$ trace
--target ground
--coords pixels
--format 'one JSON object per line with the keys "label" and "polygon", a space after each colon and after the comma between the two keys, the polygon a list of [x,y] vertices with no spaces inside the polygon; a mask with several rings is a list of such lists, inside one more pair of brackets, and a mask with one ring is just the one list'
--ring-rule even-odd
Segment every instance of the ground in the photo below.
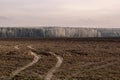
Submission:
{"label": "ground", "polygon": [[[37,62],[23,70],[12,78],[12,80],[44,80],[49,71],[54,68],[58,61],[57,57],[49,53],[50,52],[52,52],[63,59],[63,61],[55,70],[50,80],[120,80],[120,39],[73,39],[41,39],[33,40],[35,39],[27,40],[28,39],[24,40],[25,39],[20,40],[18,39],[14,40],[10,40],[4,39],[6,40],[1,39],[3,40],[0,40],[0,80],[4,80],[9,78],[12,73],[16,70],[21,68],[30,63],[34,60],[34,56],[30,54],[30,51],[34,52],[36,55],[40,57],[40,58]],[[34,49],[30,49],[26,46],[30,46]],[[18,49],[14,46],[16,46],[20,49]]]}

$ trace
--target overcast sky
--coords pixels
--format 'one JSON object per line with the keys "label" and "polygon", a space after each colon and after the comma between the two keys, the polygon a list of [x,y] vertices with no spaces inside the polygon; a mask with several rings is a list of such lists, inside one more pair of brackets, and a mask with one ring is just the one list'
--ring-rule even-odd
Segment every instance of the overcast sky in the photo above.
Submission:
{"label": "overcast sky", "polygon": [[120,27],[120,0],[0,0],[0,27],[1,25],[6,26],[37,26],[41,25],[48,26],[62,26],[66,27],[70,26],[77,27]]}

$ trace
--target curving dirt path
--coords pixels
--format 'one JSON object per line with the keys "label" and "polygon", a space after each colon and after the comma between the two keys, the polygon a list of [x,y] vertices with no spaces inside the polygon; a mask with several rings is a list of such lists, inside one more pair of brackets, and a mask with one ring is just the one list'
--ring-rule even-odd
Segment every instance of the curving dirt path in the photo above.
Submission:
{"label": "curving dirt path", "polygon": [[[8,79],[6,80],[11,80],[13,78],[22,71],[33,65],[38,62],[41,57],[39,56],[35,53],[31,51],[28,52],[33,56],[34,56],[34,60],[30,63],[26,65],[25,66],[18,69],[12,72],[12,73]],[[31,49],[28,45],[27,47]],[[18,47],[18,49],[19,49],[19,48]]]}
{"label": "curving dirt path", "polygon": [[53,75],[56,71],[61,65],[63,61],[63,58],[59,56],[52,52],[47,52],[50,54],[56,57],[58,61],[57,62],[55,66],[51,69],[50,69],[45,77],[45,80],[51,80]]}

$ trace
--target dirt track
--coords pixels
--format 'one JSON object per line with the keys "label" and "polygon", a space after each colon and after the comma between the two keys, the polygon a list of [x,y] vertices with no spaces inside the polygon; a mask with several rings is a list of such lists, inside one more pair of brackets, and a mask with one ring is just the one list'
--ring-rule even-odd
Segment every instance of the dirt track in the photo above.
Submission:
{"label": "dirt track", "polygon": [[[41,57],[42,56],[39,56],[35,53],[31,51],[32,50],[36,50],[31,46],[26,46],[30,49],[31,49],[29,52],[33,57],[34,55],[34,60],[30,63],[26,65],[25,66],[18,69],[12,72],[12,73],[8,79],[6,80],[11,80],[13,78],[21,72],[31,66],[38,62]],[[45,80],[51,80],[53,76],[53,75],[56,71],[61,65],[63,61],[63,58],[59,56],[52,52],[47,52],[50,54],[56,57],[58,61],[57,62],[55,66],[51,69],[50,69],[45,77]],[[19,48],[19,46],[17,45],[13,47],[18,50]]]}
{"label": "dirt track", "polygon": [[[81,67],[86,67],[86,66],[89,66],[92,65],[93,67],[89,68],[88,71],[93,71],[93,70],[97,70],[102,68],[104,68],[115,64],[118,63],[118,59],[114,59],[112,60],[112,59],[106,59],[105,61],[101,61],[102,62],[96,63],[97,64],[97,66],[95,66],[95,63],[91,63],[91,62],[83,65],[81,65]],[[73,77],[73,76],[78,75],[79,73],[76,73],[71,76],[69,78]],[[99,64],[102,64],[102,65],[99,65]],[[99,65],[99,66],[98,65]]]}
{"label": "dirt track", "polygon": [[[45,80],[46,77],[48,78],[46,80],[69,80],[69,79],[73,80],[77,80],[81,79],[86,80],[98,80],[96,79],[105,80],[111,80],[115,79],[119,80],[120,78],[120,65],[119,61],[120,53],[120,40],[114,41],[108,41],[110,40],[105,41],[101,40],[97,41],[93,40],[89,41],[84,39],[84,41],[80,40],[60,40],[52,41],[54,40],[27,41],[1,41],[0,54],[0,80],[7,79],[13,71],[26,65],[32,62],[34,58],[30,51],[32,51],[41,56],[42,57],[37,63],[30,67],[17,74],[13,79],[18,80],[33,80],[31,79],[38,80]],[[54,68],[58,62],[59,61],[57,57],[52,54],[49,53],[49,51],[63,58],[64,60],[58,68],[54,71],[53,67]],[[31,46],[27,46],[27,45],[29,45]],[[28,49],[27,47],[28,47],[30,48]],[[19,46],[14,46],[17,45]],[[29,55],[28,53],[29,50]]]}
{"label": "dirt track", "polygon": [[[33,65],[38,62],[41,57],[39,56],[35,53],[31,51],[28,52],[33,56],[34,56],[34,60],[30,63],[26,65],[25,66],[18,69],[12,72],[12,73],[8,79],[9,80],[13,78],[22,71]],[[19,49],[18,46],[15,46],[16,49]],[[28,48],[29,48],[29,47],[28,46]]]}
{"label": "dirt track", "polygon": [[63,61],[63,58],[59,56],[52,52],[50,52],[48,53],[56,57],[58,61],[54,67],[48,71],[47,75],[45,76],[45,80],[51,80],[53,75],[56,71],[61,65]]}

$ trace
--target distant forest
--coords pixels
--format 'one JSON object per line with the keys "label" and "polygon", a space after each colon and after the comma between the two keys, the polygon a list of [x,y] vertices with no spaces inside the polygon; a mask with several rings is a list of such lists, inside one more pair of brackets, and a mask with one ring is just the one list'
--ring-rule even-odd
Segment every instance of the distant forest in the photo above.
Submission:
{"label": "distant forest", "polygon": [[91,37],[120,37],[120,30],[119,28],[115,29],[114,27],[114,29],[110,28],[78,28],[62,27],[48,27],[32,28],[14,28],[6,27],[8,28],[1,27],[0,30],[0,38],[76,38]]}

